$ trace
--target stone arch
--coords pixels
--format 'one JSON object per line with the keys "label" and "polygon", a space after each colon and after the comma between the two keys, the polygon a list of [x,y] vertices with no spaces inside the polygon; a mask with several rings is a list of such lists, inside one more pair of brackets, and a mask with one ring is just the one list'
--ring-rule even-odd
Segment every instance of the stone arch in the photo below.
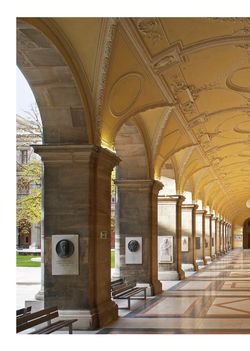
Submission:
{"label": "stone arch", "polygon": [[160,180],[164,185],[164,186],[160,192],[159,195],[174,195],[177,193],[176,188],[176,173],[175,166],[172,160],[169,158],[164,164],[162,168],[161,167]]}
{"label": "stone arch", "polygon": [[91,142],[91,134],[89,126],[89,115],[86,107],[83,103],[80,91],[72,72],[64,57],[48,37],[40,30],[25,20],[18,19],[17,24],[17,65],[26,78],[32,90],[37,102],[40,112],[44,129],[43,139],[43,143],[50,144],[87,144]]}
{"label": "stone arch", "polygon": [[115,148],[117,156],[121,159],[119,166],[117,169],[117,178],[122,179],[128,179],[132,180],[139,179],[148,179],[150,174],[149,168],[150,168],[146,149],[144,141],[139,131],[131,120],[123,124],[116,136],[115,141]]}
{"label": "stone arch", "polygon": [[243,249],[250,249],[250,218],[249,218],[245,220],[243,224]]}

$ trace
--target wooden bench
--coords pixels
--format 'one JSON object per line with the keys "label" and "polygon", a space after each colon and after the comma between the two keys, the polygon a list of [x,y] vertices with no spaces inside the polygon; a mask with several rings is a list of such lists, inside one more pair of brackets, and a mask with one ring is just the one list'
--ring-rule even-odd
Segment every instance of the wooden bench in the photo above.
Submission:
{"label": "wooden bench", "polygon": [[31,312],[32,307],[31,306],[27,306],[29,307],[23,308],[16,310],[16,317],[18,318],[27,314],[30,314]]}
{"label": "wooden bench", "polygon": [[[126,308],[130,309],[131,305],[131,299],[139,299],[144,298],[142,299],[146,300],[146,287],[137,287],[135,281],[126,281],[122,278],[111,282],[111,295],[113,299],[127,299],[128,301],[128,307]],[[137,296],[137,295],[142,292],[145,294],[142,296]],[[118,307],[121,308],[123,307]]]}
{"label": "wooden bench", "polygon": [[16,331],[18,333],[27,329],[32,328],[46,322],[48,324],[39,329],[31,332],[30,334],[49,334],[60,329],[64,327],[69,327],[69,334],[72,334],[72,324],[78,319],[66,320],[59,320],[52,323],[51,320],[59,317],[58,311],[58,307],[51,307],[40,311],[33,313],[24,314],[23,316],[17,317],[16,324],[17,322]]}

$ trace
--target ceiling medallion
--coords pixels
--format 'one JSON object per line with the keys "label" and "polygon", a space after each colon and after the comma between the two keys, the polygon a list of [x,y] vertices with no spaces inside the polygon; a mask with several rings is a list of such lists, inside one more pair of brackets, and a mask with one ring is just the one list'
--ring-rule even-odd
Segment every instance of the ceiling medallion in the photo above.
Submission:
{"label": "ceiling medallion", "polygon": [[116,117],[120,117],[124,115],[129,112],[136,102],[141,94],[144,82],[144,77],[139,73],[129,73],[124,75],[117,80],[112,86],[109,98],[109,105],[111,113]]}

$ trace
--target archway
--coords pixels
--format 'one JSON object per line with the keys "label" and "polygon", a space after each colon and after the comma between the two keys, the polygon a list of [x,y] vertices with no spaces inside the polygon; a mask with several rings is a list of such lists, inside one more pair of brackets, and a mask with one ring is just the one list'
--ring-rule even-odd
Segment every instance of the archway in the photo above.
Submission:
{"label": "archway", "polygon": [[[110,225],[110,181],[111,171],[118,162],[118,158],[111,152],[106,149],[93,145],[93,129],[90,111],[93,107],[91,99],[86,102],[85,95],[90,95],[87,85],[81,84],[81,74],[73,59],[74,55],[63,38],[52,35],[50,30],[42,20],[17,20],[17,65],[25,76],[34,94],[40,111],[44,129],[42,145],[37,145],[33,148],[41,157],[44,164],[43,214],[44,222],[44,307],[58,306],[61,316],[67,316],[73,314],[77,321],[75,328],[83,329],[90,328],[94,329],[117,319],[117,307],[110,297],[110,267],[108,253],[110,249],[109,229]],[[71,261],[73,265],[65,265],[65,261],[59,262],[59,256],[56,250],[56,245],[62,238],[71,241],[74,248]]]}
{"label": "archway", "polygon": [[250,218],[246,219],[243,225],[243,249],[250,249]]}

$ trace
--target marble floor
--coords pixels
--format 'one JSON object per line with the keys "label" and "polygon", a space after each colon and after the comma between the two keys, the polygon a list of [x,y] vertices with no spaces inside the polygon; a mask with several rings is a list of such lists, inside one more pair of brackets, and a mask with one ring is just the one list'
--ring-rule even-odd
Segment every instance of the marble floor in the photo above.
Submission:
{"label": "marble floor", "polygon": [[[162,294],[155,297],[147,298],[146,302],[134,300],[130,311],[120,310],[120,318],[116,321],[105,328],[98,331],[97,334],[250,334],[250,250],[236,249],[216,259],[210,264],[182,281],[173,282],[164,284],[165,289]],[[123,301],[119,300],[119,305],[122,305]]]}

